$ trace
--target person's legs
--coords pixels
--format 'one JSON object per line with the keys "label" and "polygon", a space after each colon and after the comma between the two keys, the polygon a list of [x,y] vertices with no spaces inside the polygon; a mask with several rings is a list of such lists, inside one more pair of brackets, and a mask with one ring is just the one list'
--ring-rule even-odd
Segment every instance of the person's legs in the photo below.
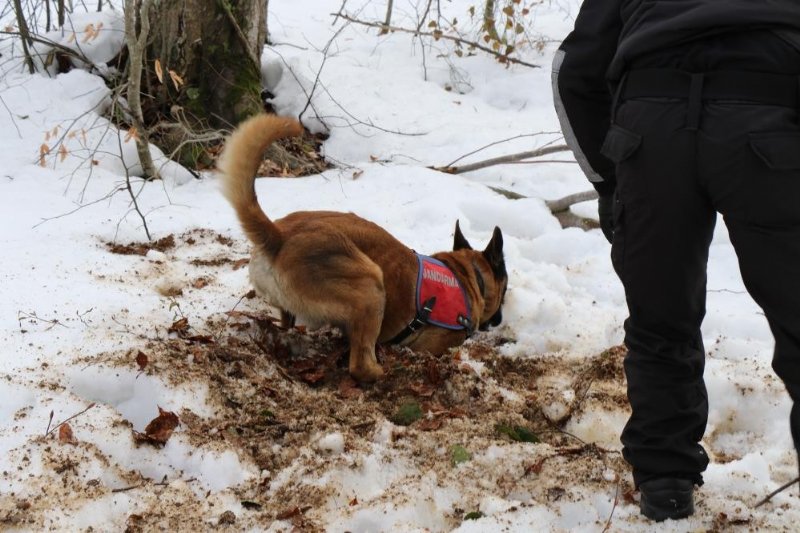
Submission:
{"label": "person's legs", "polygon": [[[699,329],[705,312],[706,265],[716,214],[697,180],[695,152],[696,132],[686,129],[686,102],[631,100],[619,107],[605,152],[617,161],[618,207],[612,254],[614,266],[624,286],[630,315],[625,324],[625,342],[629,351],[624,363],[632,414],[622,434],[623,456],[632,466],[636,486],[654,479],[676,478],[702,484],[701,474],[709,461],[699,442],[705,430],[708,407],[703,375],[705,353]],[[635,147],[639,135],[642,143]]]}
{"label": "person's legs", "polygon": [[800,296],[800,128],[797,110],[790,107],[719,104],[710,106],[702,143],[701,167],[708,178],[709,190],[729,229],[731,240],[738,257],[742,276],[748,291],[764,311],[775,339],[773,367],[784,383],[794,403],[790,418],[792,434],[796,448],[800,446]]}

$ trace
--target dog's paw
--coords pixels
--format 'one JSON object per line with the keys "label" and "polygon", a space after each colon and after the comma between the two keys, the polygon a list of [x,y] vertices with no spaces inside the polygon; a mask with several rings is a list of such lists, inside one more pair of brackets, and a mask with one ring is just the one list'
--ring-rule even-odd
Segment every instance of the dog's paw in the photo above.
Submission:
{"label": "dog's paw", "polygon": [[374,382],[380,379],[384,376],[384,371],[379,364],[370,362],[369,364],[364,364],[359,366],[351,365],[349,369],[349,372],[352,377],[359,382],[364,382],[369,383]]}

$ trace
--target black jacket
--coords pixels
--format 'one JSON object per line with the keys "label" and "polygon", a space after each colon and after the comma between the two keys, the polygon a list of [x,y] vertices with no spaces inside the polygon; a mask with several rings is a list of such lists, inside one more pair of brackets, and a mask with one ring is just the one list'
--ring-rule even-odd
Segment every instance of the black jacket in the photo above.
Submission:
{"label": "black jacket", "polygon": [[625,71],[638,66],[653,67],[653,63],[699,71],[724,67],[764,71],[781,71],[783,65],[800,73],[800,0],[584,0],[572,31],[563,42],[553,61],[553,88],[555,105],[565,138],[585,174],[601,194],[611,193],[615,187],[614,165],[599,152],[610,123],[612,92]]}

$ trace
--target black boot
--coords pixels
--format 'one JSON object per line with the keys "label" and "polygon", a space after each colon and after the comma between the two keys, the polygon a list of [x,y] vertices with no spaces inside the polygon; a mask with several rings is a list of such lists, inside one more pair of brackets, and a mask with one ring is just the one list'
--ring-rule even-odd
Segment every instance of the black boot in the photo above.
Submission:
{"label": "black boot", "polygon": [[648,518],[658,522],[668,519],[679,519],[687,517],[694,513],[693,494],[694,483],[690,480],[675,478],[659,478],[642,482],[639,487],[641,497],[640,502],[641,513]]}

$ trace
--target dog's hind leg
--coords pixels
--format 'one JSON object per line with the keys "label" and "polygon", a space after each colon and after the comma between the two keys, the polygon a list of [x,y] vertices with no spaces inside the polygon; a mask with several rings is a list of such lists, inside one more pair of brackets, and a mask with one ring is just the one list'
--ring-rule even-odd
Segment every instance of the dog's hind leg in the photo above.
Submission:
{"label": "dog's hind leg", "polygon": [[[291,271],[283,278],[288,285],[297,288],[287,292],[303,294],[289,308],[302,319],[314,324],[332,324],[341,328],[348,338],[350,346],[349,371],[352,377],[359,381],[369,382],[378,380],[384,373],[376,358],[375,349],[382,325],[386,300],[382,270],[376,263],[346,240],[328,237],[313,256],[304,255],[296,260],[292,255],[294,249],[282,250],[283,260],[304,266]],[[303,241],[308,244],[309,238]],[[316,235],[310,238],[320,238]]]}
{"label": "dog's hind leg", "polygon": [[352,377],[359,381],[372,382],[383,376],[384,372],[377,360],[375,353],[375,348],[382,324],[385,300],[385,296],[382,287],[377,287],[368,294],[362,294],[363,298],[352,310],[346,328],[347,335],[350,343],[349,372]]}

